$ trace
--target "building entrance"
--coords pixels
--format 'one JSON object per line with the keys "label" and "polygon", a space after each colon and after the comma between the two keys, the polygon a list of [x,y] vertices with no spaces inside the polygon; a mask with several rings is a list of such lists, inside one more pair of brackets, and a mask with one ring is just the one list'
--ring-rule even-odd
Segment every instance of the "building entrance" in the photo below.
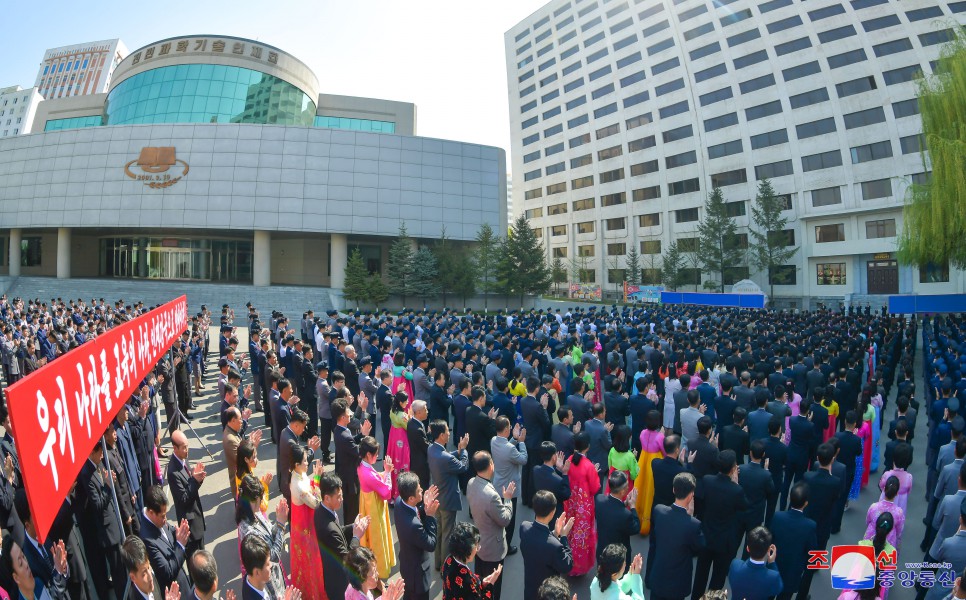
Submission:
{"label": "building entrance", "polygon": [[868,286],[868,294],[897,294],[899,291],[898,277],[899,278],[897,260],[876,260],[867,262]]}

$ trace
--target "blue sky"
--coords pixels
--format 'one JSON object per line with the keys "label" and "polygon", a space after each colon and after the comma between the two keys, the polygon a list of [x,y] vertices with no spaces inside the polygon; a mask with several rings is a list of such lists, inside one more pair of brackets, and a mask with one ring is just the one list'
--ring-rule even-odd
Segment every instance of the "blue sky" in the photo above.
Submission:
{"label": "blue sky", "polygon": [[417,131],[419,135],[488,144],[510,150],[503,32],[545,4],[545,0],[493,0],[473,3],[457,0],[357,0],[353,1],[237,0],[229,3],[222,0],[169,0],[165,2],[116,4],[98,1],[88,6],[62,0],[49,0],[42,11],[32,11],[30,2],[18,2],[4,9],[4,20],[15,26],[5,28],[4,37],[7,58],[0,69],[0,87],[12,85],[32,86],[45,48],[120,37],[130,50],[166,37],[194,34],[220,34],[251,38],[279,47],[306,62],[319,77],[322,92],[414,102],[417,106]]}

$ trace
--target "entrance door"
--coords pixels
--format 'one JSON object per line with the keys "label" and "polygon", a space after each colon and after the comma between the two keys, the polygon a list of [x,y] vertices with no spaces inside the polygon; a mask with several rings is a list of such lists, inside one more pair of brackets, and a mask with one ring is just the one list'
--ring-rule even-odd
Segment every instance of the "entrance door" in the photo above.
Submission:
{"label": "entrance door", "polygon": [[897,260],[885,260],[883,261],[870,261],[867,263],[868,275],[868,294],[896,294],[899,292]]}

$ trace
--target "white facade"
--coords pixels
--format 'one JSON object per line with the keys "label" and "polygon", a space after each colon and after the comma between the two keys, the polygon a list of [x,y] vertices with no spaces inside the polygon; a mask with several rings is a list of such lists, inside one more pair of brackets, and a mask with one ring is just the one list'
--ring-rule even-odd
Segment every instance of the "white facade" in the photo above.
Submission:
{"label": "white facade", "polygon": [[[621,280],[627,251],[636,246],[645,269],[660,269],[660,253],[670,241],[694,238],[708,193],[719,186],[734,209],[740,233],[748,233],[758,180],[768,176],[778,194],[787,194],[789,225],[799,250],[787,269],[795,271],[794,284],[775,286],[775,297],[856,298],[869,294],[962,292],[966,276],[940,267],[928,273],[895,264],[895,231],[900,230],[904,192],[912,180],[928,171],[919,152],[920,121],[916,99],[915,71],[930,72],[953,23],[966,23],[966,3],[943,0],[770,0],[554,0],[505,33],[512,140],[514,213],[525,213],[544,241],[550,258],[585,255],[594,280],[608,290]],[[751,273],[752,279],[768,290],[767,273]],[[721,275],[704,273],[705,281]]]}
{"label": "white facade", "polygon": [[513,206],[512,201],[513,183],[512,174],[508,174],[506,183],[507,201],[507,215],[508,223],[512,223],[514,216]]}
{"label": "white facade", "polygon": [[24,89],[19,86],[0,88],[0,138],[4,138],[31,133],[31,128],[38,105],[43,99],[38,92],[37,88]]}
{"label": "white facade", "polygon": [[46,50],[34,84],[38,88],[45,99],[50,99],[103,93],[107,92],[114,69],[128,54],[128,49],[120,39],[111,39],[59,47]]}

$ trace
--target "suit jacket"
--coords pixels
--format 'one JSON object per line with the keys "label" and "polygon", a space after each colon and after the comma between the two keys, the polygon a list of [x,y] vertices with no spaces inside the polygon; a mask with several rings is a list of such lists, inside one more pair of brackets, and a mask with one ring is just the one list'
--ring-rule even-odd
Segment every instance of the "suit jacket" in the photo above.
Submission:
{"label": "suit jacket", "polygon": [[749,506],[743,514],[742,520],[746,531],[750,531],[753,527],[764,524],[767,501],[778,493],[778,489],[775,485],[772,475],[761,463],[750,462],[739,467],[739,484],[745,493]]}
{"label": "suit jacket", "polygon": [[768,423],[773,415],[765,409],[760,408],[749,413],[747,420],[749,437],[749,441],[754,441],[758,439],[763,439],[768,437]]}
{"label": "suit jacket", "polygon": [[344,491],[348,490],[352,494],[358,495],[360,488],[359,479],[357,473],[357,468],[361,462],[361,457],[359,453],[359,443],[361,439],[361,434],[354,436],[347,428],[336,426],[334,435],[335,447],[335,471],[342,481]]}
{"label": "suit jacket", "polygon": [[816,524],[814,520],[810,519],[801,511],[791,509],[774,514],[769,528],[773,535],[773,542],[777,549],[776,564],[781,575],[785,592],[797,592],[800,586],[802,575],[806,569],[809,551],[819,549],[816,533]]}
{"label": "suit jacket", "polygon": [[765,600],[782,592],[783,585],[781,576],[775,563],[757,564],[753,563],[749,560],[734,559],[731,564],[728,577],[732,591],[732,597],[748,600]]}
{"label": "suit jacket", "polygon": [[597,494],[595,498],[595,510],[598,534],[596,553],[599,557],[601,551],[609,544],[622,544],[626,550],[626,556],[632,557],[630,540],[632,535],[639,535],[641,526],[639,516],[635,510],[628,509],[622,501],[608,494]]}
{"label": "suit jacket", "polygon": [[141,537],[147,549],[149,559],[160,588],[165,591],[174,581],[178,581],[182,599],[188,600],[190,592],[190,583],[184,568],[184,564],[186,559],[185,548],[177,543],[174,528],[168,524],[164,524],[164,533],[142,514],[141,519]]}
{"label": "suit jacket", "polygon": [[805,374],[806,385],[806,394],[802,397],[811,399],[813,391],[817,388],[826,386],[828,381],[826,376],[819,368],[815,368]]}
{"label": "suit jacket", "polygon": [[524,565],[524,583],[523,598],[536,598],[538,588],[546,578],[557,575],[567,576],[573,567],[573,558],[567,537],[557,538],[547,526],[535,521],[526,521],[520,525],[520,551],[523,557]]}
{"label": "suit jacket", "polygon": [[69,570],[69,581],[78,588],[86,588],[88,592],[88,598],[96,598],[96,592],[93,585],[88,576],[89,567],[86,557],[84,544],[69,496],[63,502],[55,518],[47,537],[49,543],[63,539],[67,550]]}
{"label": "suit jacket", "polygon": [[676,475],[687,470],[685,466],[677,459],[670,457],[663,457],[661,458],[654,458],[651,463],[654,483],[654,505],[662,505],[669,506],[674,503],[673,486],[673,480]]}
{"label": "suit jacket", "polygon": [[[453,406],[453,401],[446,392],[444,388],[433,385],[427,394],[428,396],[429,417],[430,421],[439,419],[449,423],[450,408]],[[417,394],[417,399],[420,399]]]}
{"label": "suit jacket", "polygon": [[229,477],[230,486],[234,495],[237,495],[235,479],[237,471],[237,450],[242,440],[242,436],[237,432],[226,426],[223,431],[223,447],[224,457],[227,464],[227,473]]}
{"label": "suit jacket", "polygon": [[696,492],[696,499],[703,500],[702,529],[706,539],[712,540],[724,550],[732,553],[737,550],[744,532],[740,517],[749,507],[748,501],[741,486],[731,481],[730,477],[719,473],[712,475],[704,475]]}
{"label": "suit jacket", "polygon": [[699,488],[704,476],[718,472],[717,462],[719,451],[710,441],[707,437],[699,435],[688,450],[688,452],[696,452],[696,456],[691,464],[690,469],[696,477]]}
{"label": "suit jacket", "polygon": [[496,429],[495,420],[490,418],[486,412],[481,408],[475,405],[471,405],[466,409],[465,421],[466,433],[469,433],[469,443],[467,447],[468,455],[472,457],[477,451],[490,451],[490,444],[491,440],[496,434]]}
{"label": "suit jacket", "polygon": [[863,444],[861,439],[852,432],[846,431],[841,431],[834,434],[839,440],[839,452],[836,460],[846,465],[846,469],[849,474],[850,479],[854,476],[856,465],[856,458],[863,453]]}
{"label": "suit jacket", "polygon": [[110,487],[103,480],[99,470],[103,465],[96,466],[88,459],[82,467],[78,476],[77,486],[75,491],[76,497],[73,507],[79,521],[81,532],[88,554],[98,549],[103,549],[123,543],[123,529],[115,511]]}
{"label": "suit jacket", "polygon": [[571,490],[568,476],[563,474],[554,467],[543,464],[534,465],[532,477],[534,492],[545,490],[549,491],[554,494],[557,499],[557,506],[554,517],[551,523],[555,523],[557,518],[563,512],[563,502],[571,497]]}
{"label": "suit jacket", "polygon": [[466,450],[458,451],[455,455],[450,453],[438,443],[432,443],[428,449],[428,461],[433,483],[438,487],[440,507],[442,509],[456,512],[462,508],[459,486],[459,475],[466,472],[468,468],[468,456]]}
{"label": "suit jacket", "polygon": [[681,411],[689,407],[689,403],[687,399],[688,390],[677,390],[672,395],[674,406],[674,417],[672,429],[677,434],[682,435]]}
{"label": "suit jacket", "polygon": [[427,452],[430,445],[424,423],[415,418],[411,418],[408,422],[407,427],[407,438],[409,443],[410,453],[410,470],[418,475],[421,483],[425,489],[428,489],[430,478],[430,472]]}
{"label": "suit jacket", "polygon": [[201,484],[196,480],[176,456],[172,455],[169,461],[166,474],[176,512],[178,522],[185,518],[188,522],[191,532],[190,541],[203,541],[205,533],[205,517],[199,494]]}
{"label": "suit jacket", "polygon": [[42,581],[45,587],[50,587],[51,581],[55,572],[52,555],[50,551],[49,545],[45,544],[44,548],[47,558],[43,557],[32,541],[25,539],[21,548],[25,558],[34,576]]}
{"label": "suit jacket", "polygon": [[755,393],[753,389],[744,385],[738,385],[733,391],[735,397],[736,405],[744,408],[749,414],[755,410]]}
{"label": "suit jacket", "polygon": [[617,425],[626,424],[626,417],[630,415],[630,410],[629,399],[619,394],[609,391],[604,394],[603,400],[606,410],[606,421]]}
{"label": "suit jacket", "polygon": [[646,415],[651,410],[658,410],[657,405],[644,395],[637,394],[632,396],[628,399],[631,419],[632,439],[635,448],[639,447],[640,441],[640,434],[646,426]]}
{"label": "suit jacket", "polygon": [[[605,424],[596,419],[591,419],[585,423],[584,429],[588,434],[590,438],[590,445],[587,454],[592,463],[599,464],[601,469],[605,469],[608,462],[608,455],[612,445],[610,433],[605,428]],[[528,434],[527,439],[529,442],[530,436],[530,432],[528,428]]]}
{"label": "suit jacket", "polygon": [[[966,564],[966,532],[962,531],[958,531],[943,541],[938,552],[934,555],[930,553],[932,558],[937,562],[947,562],[952,565],[952,569],[948,570],[952,573],[951,581],[961,574]],[[926,596],[926,600],[938,600],[945,597],[949,590],[943,586],[935,585],[929,591]]]}
{"label": "suit jacket", "polygon": [[733,414],[734,410],[737,406],[736,400],[729,395],[727,396],[722,395],[716,397],[714,401],[714,405],[717,421],[717,425],[721,428],[733,424]]}
{"label": "suit jacket", "polygon": [[513,512],[511,501],[503,498],[500,491],[488,480],[476,475],[467,484],[467,498],[473,517],[474,524],[479,528],[480,536],[479,548],[477,556],[484,561],[495,562],[505,559],[508,550],[506,540],[505,529],[510,522]]}
{"label": "suit jacket", "polygon": [[547,412],[535,397],[528,395],[520,399],[523,422],[523,426],[527,429],[527,434],[525,442],[530,452],[536,452],[542,442],[550,439],[551,433],[551,421]]}
{"label": "suit jacket", "polygon": [[553,425],[551,432],[551,441],[556,445],[558,450],[563,452],[566,458],[570,456],[574,453],[574,434],[570,427],[561,423],[557,423]]}
{"label": "suit jacket", "polygon": [[466,425],[466,416],[469,409],[472,405],[470,399],[458,393],[453,399],[453,406],[454,420],[452,433],[454,439],[458,441],[467,432]]}
{"label": "suit jacket", "polygon": [[315,510],[314,521],[317,539],[320,547],[324,574],[324,587],[329,598],[343,598],[348,584],[348,575],[345,561],[350,550],[359,546],[359,540],[353,536],[353,525],[340,526],[335,517],[324,505],[319,504]]}
{"label": "suit jacket", "polygon": [[420,366],[413,370],[413,380],[414,394],[416,399],[420,399],[428,402],[431,398],[430,393],[433,382],[428,378],[426,373]]}
{"label": "suit jacket", "polygon": [[567,397],[566,402],[573,412],[575,421],[579,421],[583,423],[593,418],[592,415],[592,406],[590,402],[586,400],[581,396],[577,395],[571,395]]}
{"label": "suit jacket", "polygon": [[311,466],[313,453],[309,449],[288,426],[281,433],[278,447],[277,468],[276,478],[282,495],[290,502],[291,500],[291,491],[290,486],[294,447],[299,446],[304,448],[309,456],[309,463]]}
{"label": "suit jacket", "polygon": [[519,498],[522,491],[522,470],[527,464],[529,456],[525,445],[504,437],[497,435],[490,442],[490,451],[494,465],[493,484],[499,492],[512,481],[517,485],[513,498]]}
{"label": "suit jacket", "polygon": [[842,491],[842,481],[823,469],[805,473],[804,480],[809,486],[809,502],[805,509],[805,515],[816,522],[816,533],[820,547],[824,547],[831,532],[833,508]]}
{"label": "suit jacket", "polygon": [[768,469],[772,476],[776,489],[780,490],[784,479],[784,471],[787,460],[788,448],[780,439],[770,436],[764,440],[765,448],[765,456],[769,464]]}
{"label": "suit jacket", "polygon": [[359,379],[359,369],[355,361],[346,357],[342,370],[345,377],[345,385],[350,391],[355,399],[358,400],[360,390]]}
{"label": "suit jacket", "polygon": [[399,556],[400,574],[411,592],[417,595],[428,592],[431,586],[432,576],[432,555],[437,543],[437,520],[433,517],[427,516],[420,507],[413,508],[407,505],[401,500],[397,500],[394,507],[396,532],[399,543]]}
{"label": "suit jacket", "polygon": [[929,551],[929,555],[933,557],[938,553],[944,540],[956,533],[959,527],[960,507],[964,499],[966,499],[966,491],[959,490],[955,493],[944,497],[936,509],[931,525],[937,531],[932,545]]}
{"label": "suit jacket", "polygon": [[736,455],[738,464],[744,464],[745,460],[749,453],[749,433],[736,425],[732,424],[724,427],[719,431],[718,446],[720,450],[724,450],[729,449],[734,451]]}
{"label": "suit jacket", "polygon": [[692,585],[693,571],[693,559],[705,545],[705,536],[700,522],[681,507],[655,504],[652,510],[652,526],[649,538],[649,558],[652,557],[648,574],[651,593],[655,595],[682,598],[690,594]]}

